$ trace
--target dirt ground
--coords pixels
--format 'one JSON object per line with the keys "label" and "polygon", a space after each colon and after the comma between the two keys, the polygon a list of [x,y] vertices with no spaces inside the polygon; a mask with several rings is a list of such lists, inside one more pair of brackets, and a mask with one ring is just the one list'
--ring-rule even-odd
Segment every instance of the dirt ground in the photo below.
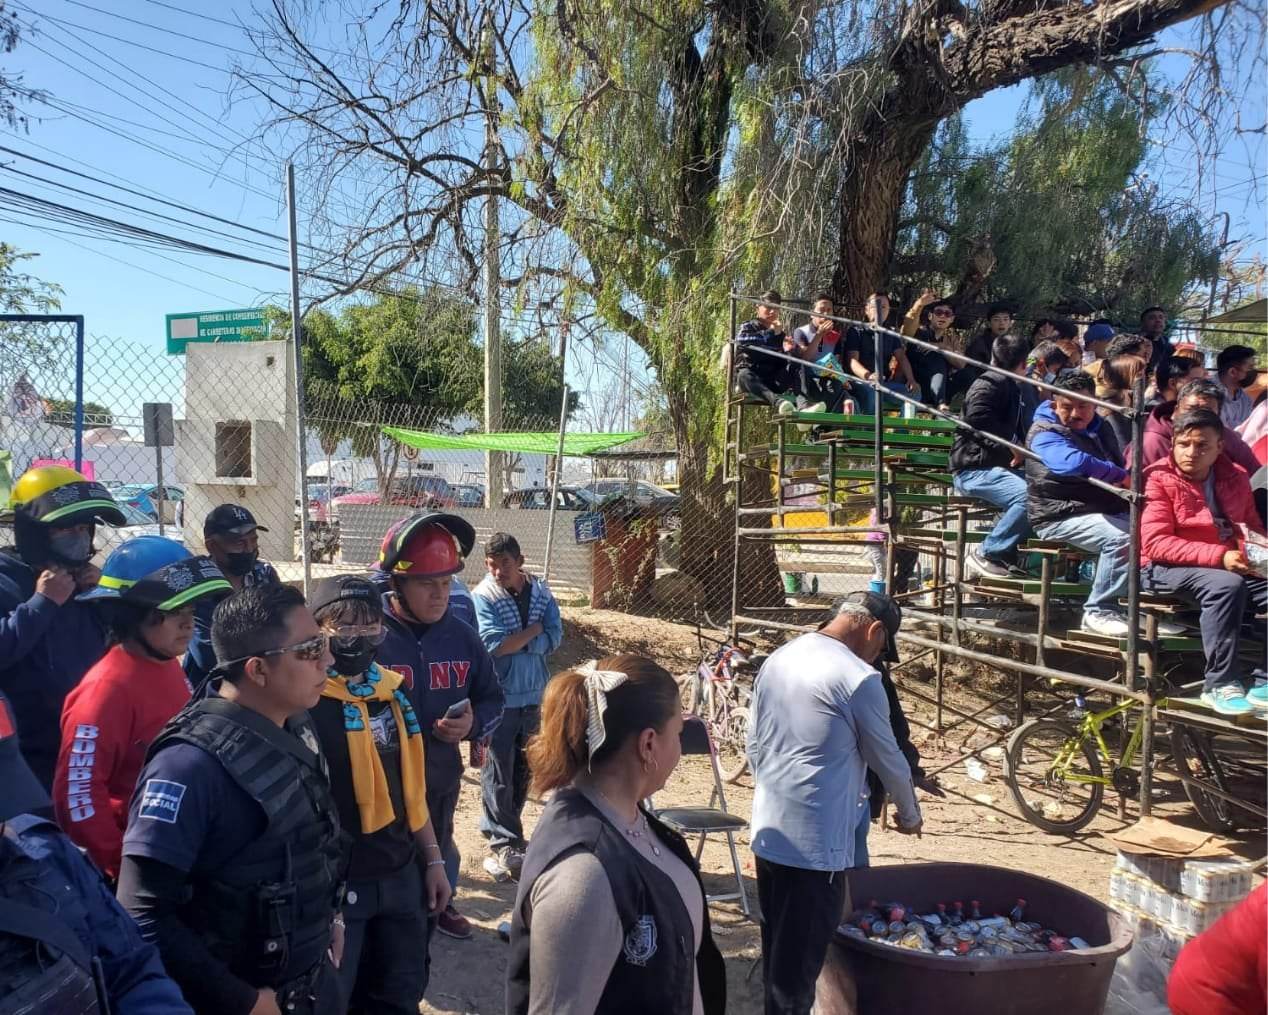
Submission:
{"label": "dirt ground", "polygon": [[[1107,794],[1105,806],[1093,824],[1075,837],[1050,836],[1018,818],[1002,776],[1001,761],[987,759],[987,781],[973,781],[959,762],[939,776],[947,798],[923,797],[924,831],[919,840],[873,825],[869,843],[872,865],[937,861],[983,862],[1043,875],[1105,901],[1116,850],[1105,837],[1135,820],[1134,802],[1126,822],[1117,818],[1117,795]],[[463,863],[457,906],[475,925],[475,937],[459,942],[438,934],[433,938],[431,983],[421,1012],[498,1014],[504,1010],[503,988],[507,946],[496,936],[498,923],[509,918],[517,885],[496,883],[483,871],[484,843],[478,831],[479,805],[478,772],[466,775],[455,826]],[[648,654],[677,675],[693,670],[699,655],[691,627],[602,611],[565,609],[565,641],[554,661],[557,670],[588,658],[625,652]],[[743,915],[736,901],[711,905],[714,935],[728,963],[728,1012],[745,1015],[761,1012],[761,974],[753,965],[759,954],[758,924]],[[713,783],[707,760],[685,757],[657,801],[707,806]],[[701,863],[707,892],[720,894],[735,891],[735,879],[725,838],[707,841]],[[913,736],[928,769],[955,758],[973,732],[962,726],[941,739],[931,733]],[[1189,822],[1193,813],[1175,784],[1168,784],[1158,794],[1160,814]],[[751,815],[752,781],[746,774],[736,786],[725,786],[727,809],[746,818]],[[739,835],[737,845],[746,892],[756,915],[756,880],[747,834]],[[963,685],[948,692],[948,700],[969,712],[988,700]],[[933,721],[932,708],[901,690],[905,709],[912,721]],[[1264,854],[1263,835],[1248,837],[1239,851],[1250,857]],[[530,832],[541,810],[541,801],[531,800],[526,808],[525,826]]]}

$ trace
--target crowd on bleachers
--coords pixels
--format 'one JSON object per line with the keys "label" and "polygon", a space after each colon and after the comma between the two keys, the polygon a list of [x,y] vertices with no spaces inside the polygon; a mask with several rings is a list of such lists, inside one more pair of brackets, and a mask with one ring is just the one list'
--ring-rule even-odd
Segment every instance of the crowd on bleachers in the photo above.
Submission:
{"label": "crowd on bleachers", "polygon": [[[956,329],[957,305],[926,290],[898,321],[886,293],[873,293],[866,305],[867,323],[842,327],[827,295],[816,298],[809,324],[786,330],[781,293],[767,291],[731,343],[736,391],[766,401],[778,414],[795,419],[797,413],[873,414],[879,396],[885,410],[914,409],[959,420],[949,461],[954,489],[999,511],[986,539],[966,554],[966,567],[976,576],[996,579],[1025,578],[1027,539],[1055,541],[1096,556],[1080,625],[1097,636],[1122,637],[1130,630],[1123,602],[1129,578],[1131,463],[1138,454],[1143,471],[1143,505],[1139,536],[1143,590],[1198,605],[1206,669],[1201,698],[1220,714],[1237,715],[1268,707],[1268,677],[1262,664],[1246,667],[1240,653],[1242,636],[1268,605],[1268,579],[1260,552],[1265,520],[1264,483],[1268,408],[1254,348],[1230,344],[1215,355],[1212,369],[1197,344],[1173,342],[1166,308],[1148,306],[1130,331],[1105,318],[1083,323],[1060,317],[1040,317],[1026,336],[1005,301],[987,305],[981,325],[967,340]],[[1132,414],[1143,379],[1145,418],[1137,449]],[[1158,628],[1160,636],[1180,636],[1187,628],[1163,619]],[[805,431],[825,424],[819,415],[800,424]]]}

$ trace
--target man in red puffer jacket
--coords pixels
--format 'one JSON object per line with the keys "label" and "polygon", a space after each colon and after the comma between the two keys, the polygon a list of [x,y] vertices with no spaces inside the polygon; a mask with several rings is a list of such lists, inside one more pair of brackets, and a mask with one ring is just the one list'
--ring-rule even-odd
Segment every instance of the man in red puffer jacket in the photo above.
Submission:
{"label": "man in red puffer jacket", "polygon": [[1173,1015],[1264,1015],[1268,1010],[1268,883],[1261,883],[1249,896],[1206,931],[1184,947],[1177,959],[1168,981],[1168,1003]]}
{"label": "man in red puffer jacket", "polygon": [[1194,601],[1201,607],[1201,631],[1206,665],[1202,700],[1221,715],[1238,715],[1268,706],[1268,675],[1257,669],[1245,685],[1238,670],[1241,625],[1251,604],[1261,613],[1268,605],[1268,582],[1255,574],[1238,542],[1239,524],[1259,533],[1263,529],[1253,502],[1248,475],[1223,454],[1222,424],[1218,416],[1208,410],[1197,410],[1175,418],[1172,454],[1145,469],[1145,501],[1141,523],[1141,550],[1145,590],[1164,595],[1175,595]]}

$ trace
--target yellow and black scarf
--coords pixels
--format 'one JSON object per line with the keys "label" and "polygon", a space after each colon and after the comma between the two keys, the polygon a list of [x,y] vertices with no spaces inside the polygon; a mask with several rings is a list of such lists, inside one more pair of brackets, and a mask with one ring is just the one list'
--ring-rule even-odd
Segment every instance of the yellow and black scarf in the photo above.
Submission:
{"label": "yellow and black scarf", "polygon": [[421,730],[414,709],[400,687],[404,677],[393,671],[372,664],[363,681],[352,685],[340,677],[328,677],[322,696],[343,703],[343,713],[355,798],[360,812],[362,833],[367,834],[383,828],[396,818],[386,779],[369,724],[368,701],[389,702],[401,740],[401,770],[404,800],[410,829],[416,832],[429,818],[425,797],[424,757]]}

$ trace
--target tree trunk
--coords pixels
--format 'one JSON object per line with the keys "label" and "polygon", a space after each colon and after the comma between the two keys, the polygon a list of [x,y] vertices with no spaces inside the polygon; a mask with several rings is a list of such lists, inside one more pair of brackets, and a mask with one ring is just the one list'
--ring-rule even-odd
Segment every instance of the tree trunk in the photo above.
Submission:
{"label": "tree trunk", "polygon": [[924,122],[882,125],[878,122],[848,145],[843,163],[841,192],[838,201],[840,219],[838,256],[832,283],[833,295],[839,304],[863,305],[871,292],[885,287],[890,257],[893,250],[908,177],[935,133],[938,121],[932,118]]}

